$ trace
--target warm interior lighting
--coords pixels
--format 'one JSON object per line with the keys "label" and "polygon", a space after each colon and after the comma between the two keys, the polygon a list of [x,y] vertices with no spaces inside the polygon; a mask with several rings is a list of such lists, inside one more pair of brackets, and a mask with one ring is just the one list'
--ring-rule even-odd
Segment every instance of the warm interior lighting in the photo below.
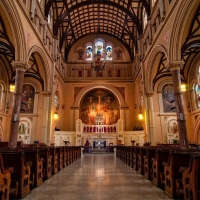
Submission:
{"label": "warm interior lighting", "polygon": [[10,92],[14,92],[15,90],[15,85],[14,84],[10,84]]}
{"label": "warm interior lighting", "polygon": [[186,90],[186,84],[181,84],[181,89],[184,93]]}
{"label": "warm interior lighting", "polygon": [[54,114],[54,119],[58,119],[58,113],[56,111]]}
{"label": "warm interior lighting", "polygon": [[143,120],[143,114],[139,114],[138,117],[139,120]]}

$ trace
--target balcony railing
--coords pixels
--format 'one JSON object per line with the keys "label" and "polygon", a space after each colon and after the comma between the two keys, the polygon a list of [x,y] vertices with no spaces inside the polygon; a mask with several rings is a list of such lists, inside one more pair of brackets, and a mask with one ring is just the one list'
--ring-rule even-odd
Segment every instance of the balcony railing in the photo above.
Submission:
{"label": "balcony railing", "polygon": [[94,80],[92,79],[99,80],[97,79],[102,80],[132,80],[133,78],[132,68],[132,64],[131,63],[127,63],[113,64],[115,63],[109,64],[105,64],[105,65],[104,69],[100,70],[96,70],[91,67],[91,64],[87,63],[68,63],[67,67],[66,80]]}

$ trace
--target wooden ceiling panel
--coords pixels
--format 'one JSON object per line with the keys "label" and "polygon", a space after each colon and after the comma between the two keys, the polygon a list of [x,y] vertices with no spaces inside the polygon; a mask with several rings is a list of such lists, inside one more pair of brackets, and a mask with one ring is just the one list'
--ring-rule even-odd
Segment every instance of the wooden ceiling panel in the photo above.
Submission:
{"label": "wooden ceiling panel", "polygon": [[[142,8],[145,7],[146,11],[149,12],[149,0],[46,0],[45,15],[48,16],[49,11],[53,8],[53,17],[54,23],[53,32],[56,37],[59,32],[61,40],[60,44],[65,44],[63,40],[67,40],[67,44],[66,48],[69,49],[77,40],[85,35],[92,34],[98,34],[98,33],[111,35],[116,38],[123,43],[126,47],[129,53],[133,52],[134,45],[137,41],[134,39],[141,35],[142,35],[141,12]],[[62,49],[62,46],[59,47]],[[76,38],[73,40],[72,38]]]}

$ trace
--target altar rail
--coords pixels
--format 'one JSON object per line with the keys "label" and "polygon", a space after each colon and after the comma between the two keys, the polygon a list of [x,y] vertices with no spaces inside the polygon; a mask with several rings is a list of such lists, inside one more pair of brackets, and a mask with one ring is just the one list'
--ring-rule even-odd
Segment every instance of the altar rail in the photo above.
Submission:
{"label": "altar rail", "polygon": [[115,133],[116,131],[116,125],[84,125],[83,130],[84,133]]}

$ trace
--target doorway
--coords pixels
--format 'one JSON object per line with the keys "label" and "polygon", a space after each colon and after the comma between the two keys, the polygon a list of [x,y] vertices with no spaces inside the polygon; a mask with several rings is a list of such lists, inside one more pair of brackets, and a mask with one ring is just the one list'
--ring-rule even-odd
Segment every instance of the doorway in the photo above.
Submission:
{"label": "doorway", "polygon": [[93,149],[105,149],[106,147],[106,140],[104,139],[94,139],[93,144]]}

